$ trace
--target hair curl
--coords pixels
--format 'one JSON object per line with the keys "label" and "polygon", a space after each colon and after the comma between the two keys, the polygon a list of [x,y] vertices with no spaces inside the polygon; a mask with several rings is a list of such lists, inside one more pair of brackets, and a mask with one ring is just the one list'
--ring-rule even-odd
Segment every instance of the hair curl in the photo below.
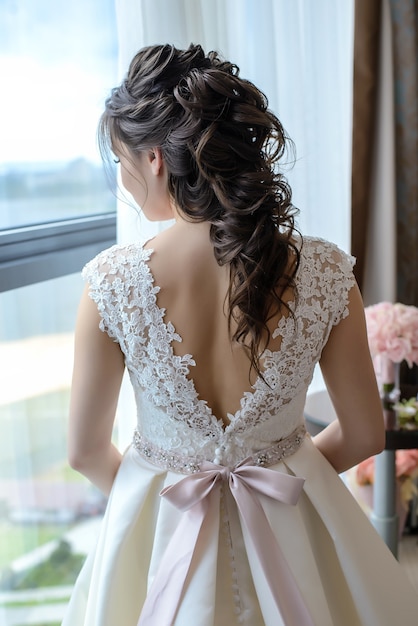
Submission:
{"label": "hair curl", "polygon": [[99,143],[103,157],[118,143],[123,143],[133,155],[160,146],[167,167],[169,192],[177,207],[187,220],[210,222],[210,235],[216,260],[221,265],[230,264],[230,280],[228,294],[228,321],[232,339],[248,348],[251,365],[261,377],[259,358],[271,337],[267,322],[280,310],[289,309],[282,297],[288,287],[295,289],[294,277],[299,266],[300,254],[294,240],[296,211],[291,202],[291,190],[284,176],[278,171],[277,164],[285,152],[289,140],[279,120],[268,108],[267,98],[255,85],[239,76],[239,67],[221,59],[215,51],[205,55],[201,45],[192,45],[186,50],[179,50],[170,44],[145,47],[136,54],[121,85],[110,92],[99,126]]}

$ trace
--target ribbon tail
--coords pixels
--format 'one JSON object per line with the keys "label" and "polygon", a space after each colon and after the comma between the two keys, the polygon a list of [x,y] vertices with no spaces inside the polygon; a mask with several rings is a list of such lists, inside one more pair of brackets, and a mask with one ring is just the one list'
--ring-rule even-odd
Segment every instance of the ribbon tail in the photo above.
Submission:
{"label": "ribbon tail", "polygon": [[279,613],[282,617],[286,626],[314,626],[313,620],[309,613],[292,572],[279,546],[263,508],[259,500],[246,485],[244,481],[234,477],[230,486],[241,516],[262,568],[266,580]]}
{"label": "ribbon tail", "polygon": [[184,513],[164,553],[144,603],[137,626],[171,626],[174,622],[184,590],[189,570],[195,553],[199,545],[199,540],[204,524],[208,509],[212,502],[213,492],[208,497],[197,503],[190,509]]}

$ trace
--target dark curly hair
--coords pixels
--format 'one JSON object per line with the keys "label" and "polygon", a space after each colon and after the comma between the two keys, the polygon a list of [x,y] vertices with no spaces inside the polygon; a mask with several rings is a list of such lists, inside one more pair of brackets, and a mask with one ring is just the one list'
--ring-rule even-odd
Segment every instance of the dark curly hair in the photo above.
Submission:
{"label": "dark curly hair", "polygon": [[277,170],[277,163],[284,154],[289,140],[279,120],[268,108],[267,98],[254,84],[239,77],[239,67],[221,59],[215,51],[205,55],[201,45],[192,45],[186,50],[179,50],[171,45],[156,45],[143,48],[133,58],[126,77],[120,86],[112,90],[99,124],[99,144],[104,158],[114,146],[122,143],[133,155],[160,146],[167,169],[169,192],[177,208],[186,220],[210,222],[210,235],[216,260],[221,265],[229,264],[228,319],[232,339],[248,348],[251,365],[261,375],[259,357],[271,338],[267,322],[278,312],[289,308],[281,297],[289,286],[295,289],[294,278],[299,265],[300,253],[294,241],[296,211],[291,202],[291,190],[283,175]]}

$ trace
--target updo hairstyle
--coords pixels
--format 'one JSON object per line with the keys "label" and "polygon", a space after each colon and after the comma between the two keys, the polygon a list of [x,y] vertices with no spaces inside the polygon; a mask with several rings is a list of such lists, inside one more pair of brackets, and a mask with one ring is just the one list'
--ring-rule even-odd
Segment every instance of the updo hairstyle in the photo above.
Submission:
{"label": "updo hairstyle", "polygon": [[200,45],[192,45],[186,50],[179,50],[171,45],[156,45],[143,48],[135,56],[121,85],[112,90],[99,124],[99,142],[103,156],[109,155],[112,147],[122,143],[133,155],[160,146],[167,169],[169,193],[179,211],[186,220],[211,223],[210,235],[216,260],[221,265],[229,264],[228,319],[232,339],[247,347],[252,366],[261,375],[259,357],[271,338],[267,321],[279,311],[289,308],[281,297],[288,286],[295,288],[294,279],[299,263],[299,251],[293,242],[295,210],[291,202],[291,190],[276,166],[285,151],[288,139],[279,120],[269,109],[266,96],[250,82],[239,77],[239,67],[221,59],[215,51],[206,55]]}

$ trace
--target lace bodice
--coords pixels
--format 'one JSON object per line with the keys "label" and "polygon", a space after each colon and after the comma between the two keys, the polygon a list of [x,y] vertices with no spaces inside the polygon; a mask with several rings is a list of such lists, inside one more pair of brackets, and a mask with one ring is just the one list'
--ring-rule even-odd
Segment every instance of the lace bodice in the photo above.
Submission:
{"label": "lace bodice", "polygon": [[226,427],[212,413],[206,402],[198,397],[192,378],[192,369],[195,364],[192,355],[176,356],[173,351],[172,341],[182,341],[172,324],[165,321],[165,311],[158,306],[156,295],[160,289],[155,283],[148,264],[152,249],[144,249],[144,244],[116,245],[101,253],[86,265],[82,273],[90,286],[90,295],[97,305],[101,317],[100,328],[121,346],[134,390],[137,406],[137,429],[141,439],[154,453],[195,458],[197,462],[207,460],[230,466],[286,437],[303,423],[303,410],[307,389],[312,379],[314,369],[333,326],[348,314],[348,293],[354,282],[352,270],[354,259],[329,242],[306,237],[301,248],[301,262],[296,276],[297,298],[290,306],[295,315],[281,318],[273,337],[281,336],[280,351],[265,350],[260,360],[268,386],[258,377],[251,392],[244,393],[240,408],[234,415],[228,415],[230,422]]}

